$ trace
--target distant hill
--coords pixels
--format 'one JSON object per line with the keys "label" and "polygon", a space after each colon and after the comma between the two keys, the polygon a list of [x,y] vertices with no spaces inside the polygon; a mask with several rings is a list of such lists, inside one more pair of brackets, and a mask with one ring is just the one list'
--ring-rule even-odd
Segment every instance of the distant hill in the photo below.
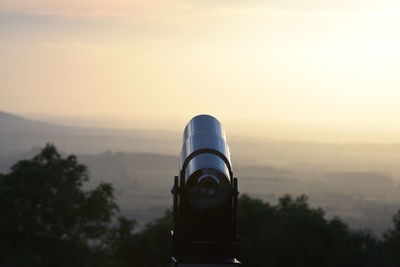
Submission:
{"label": "distant hill", "polygon": [[23,153],[37,146],[42,146],[48,142],[56,144],[60,149],[69,153],[99,153],[108,150],[119,151],[142,152],[146,152],[166,154],[178,153],[180,142],[180,136],[177,132],[142,130],[127,130],[63,126],[39,121],[31,120],[5,112],[0,112],[0,155],[6,155]]}
{"label": "distant hill", "polygon": [[[60,133],[64,132],[69,128],[64,126],[54,125],[39,121],[29,120],[19,116],[12,114],[0,111],[0,134],[12,134],[31,133],[29,134],[38,133],[49,132]],[[74,129],[70,127],[70,130]]]}

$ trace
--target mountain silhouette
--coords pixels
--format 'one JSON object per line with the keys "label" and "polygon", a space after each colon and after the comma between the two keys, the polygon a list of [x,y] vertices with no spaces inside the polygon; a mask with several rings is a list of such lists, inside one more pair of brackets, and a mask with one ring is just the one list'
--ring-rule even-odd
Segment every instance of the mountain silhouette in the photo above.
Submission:
{"label": "mountain silhouette", "polygon": [[165,131],[151,130],[139,130],[135,129],[123,130],[119,129],[97,128],[66,126],[29,119],[2,111],[0,111],[0,154],[17,154],[31,150],[33,147],[42,146],[47,143],[54,143],[63,151],[67,152],[82,153],[100,153],[109,150],[117,151],[140,152],[163,154],[170,154],[179,148],[180,137],[179,133]]}

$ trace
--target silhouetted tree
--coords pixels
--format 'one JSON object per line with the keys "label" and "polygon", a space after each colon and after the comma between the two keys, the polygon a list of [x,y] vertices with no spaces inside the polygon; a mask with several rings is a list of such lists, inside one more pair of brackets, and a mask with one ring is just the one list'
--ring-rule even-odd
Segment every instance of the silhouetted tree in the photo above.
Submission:
{"label": "silhouetted tree", "polygon": [[172,222],[172,215],[170,210],[165,212],[164,216],[151,223],[147,224],[144,229],[140,232],[130,236],[129,238],[124,240],[116,251],[116,256],[124,261],[129,266],[152,267],[166,267],[171,265],[170,261],[171,257],[171,238],[170,233]]}
{"label": "silhouetted tree", "polygon": [[241,248],[241,260],[244,266],[325,266],[389,266],[379,243],[371,233],[364,231],[351,231],[346,224],[338,218],[326,219],[322,209],[309,208],[306,195],[295,198],[288,195],[281,197],[277,205],[272,206],[259,200],[244,195],[239,198],[239,229]]}
{"label": "silhouetted tree", "polygon": [[88,172],[85,166],[78,163],[75,156],[62,157],[53,145],[48,144],[39,154],[30,160],[20,161],[11,168],[11,173],[0,175],[0,266],[97,266],[110,265],[114,262],[104,253],[109,246],[105,242],[109,236],[110,222],[114,213],[118,208],[115,201],[111,184],[104,183],[92,190],[84,191],[81,185],[88,180]]}
{"label": "silhouetted tree", "polygon": [[391,258],[396,266],[400,266],[400,209],[393,217],[393,228],[392,228],[388,230],[384,233],[384,244],[385,250],[387,253]]}

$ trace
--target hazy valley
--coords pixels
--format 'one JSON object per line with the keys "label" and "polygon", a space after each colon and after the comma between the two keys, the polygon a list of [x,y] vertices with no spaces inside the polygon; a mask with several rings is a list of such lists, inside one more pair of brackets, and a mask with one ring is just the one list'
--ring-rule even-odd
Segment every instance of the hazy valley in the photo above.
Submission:
{"label": "hazy valley", "polygon": [[[273,202],[286,193],[297,195],[306,193],[314,206],[320,206],[331,216],[340,216],[352,226],[371,229],[379,234],[390,226],[391,217],[400,206],[399,182],[400,172],[398,164],[400,157],[400,144],[335,144],[290,142],[250,139],[232,136],[227,133],[233,160],[235,175],[239,177],[240,191],[249,195]],[[172,199],[170,192],[173,176],[178,174],[178,155],[181,144],[181,132],[138,130],[127,130],[73,127],[69,127],[28,120],[5,113],[0,113],[0,172],[6,172],[10,166],[18,160],[31,157],[47,142],[53,142],[61,152],[78,155],[78,160],[89,166],[91,180],[89,186],[97,184],[101,181],[113,183],[121,210],[124,215],[138,219],[141,225],[158,217],[171,205]]]}

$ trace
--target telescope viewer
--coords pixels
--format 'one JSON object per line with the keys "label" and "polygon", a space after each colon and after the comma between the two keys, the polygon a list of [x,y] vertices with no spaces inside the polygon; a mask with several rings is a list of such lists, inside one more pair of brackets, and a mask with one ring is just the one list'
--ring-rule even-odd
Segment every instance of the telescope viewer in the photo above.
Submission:
{"label": "telescope viewer", "polygon": [[200,115],[191,119],[184,129],[183,142],[179,163],[179,176],[175,176],[172,190],[173,198],[172,258],[172,267],[187,267],[191,266],[202,267],[219,267],[237,266],[241,264],[236,260],[238,247],[237,224],[237,208],[238,186],[237,179],[233,175],[232,165],[224,131],[220,122],[214,117],[207,115]]}

